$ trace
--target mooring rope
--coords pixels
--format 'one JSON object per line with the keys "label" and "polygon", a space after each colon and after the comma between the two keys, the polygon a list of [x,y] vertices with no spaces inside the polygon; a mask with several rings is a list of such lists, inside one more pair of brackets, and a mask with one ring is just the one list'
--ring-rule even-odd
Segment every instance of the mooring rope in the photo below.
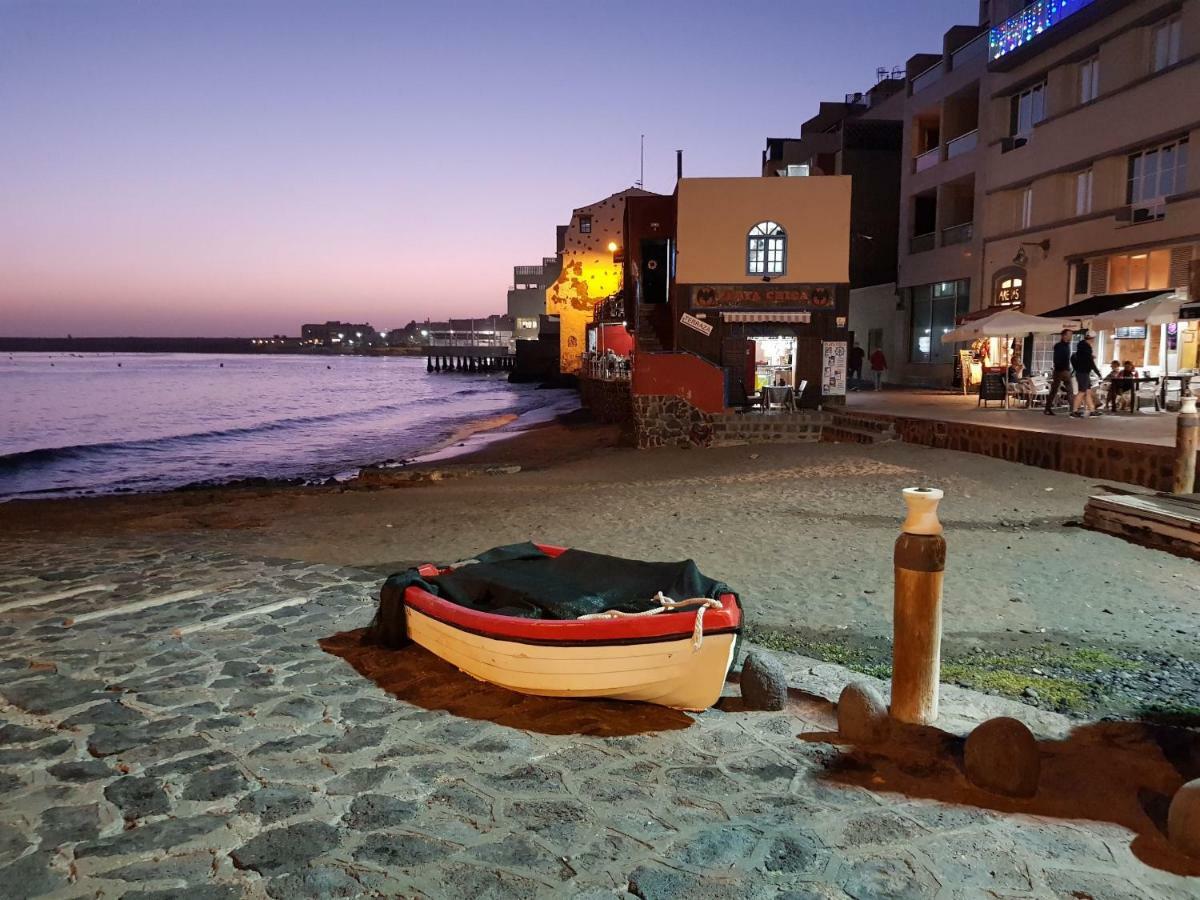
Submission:
{"label": "mooring rope", "polygon": [[699,606],[693,627],[692,644],[694,652],[699,650],[703,641],[703,619],[706,609],[722,609],[721,601],[700,597],[677,601],[665,596],[660,591],[651,599],[658,602],[659,606],[635,613],[613,610],[579,616],[577,620],[594,620],[639,617],[658,614],[665,611],[695,606]]}

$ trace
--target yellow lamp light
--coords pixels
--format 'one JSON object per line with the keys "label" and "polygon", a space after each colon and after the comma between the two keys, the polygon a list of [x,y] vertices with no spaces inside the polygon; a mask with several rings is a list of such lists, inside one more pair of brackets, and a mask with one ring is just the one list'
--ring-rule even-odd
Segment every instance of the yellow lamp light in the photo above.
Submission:
{"label": "yellow lamp light", "polygon": [[618,248],[618,244],[614,241],[610,241],[607,246],[607,249],[611,252],[616,252]]}

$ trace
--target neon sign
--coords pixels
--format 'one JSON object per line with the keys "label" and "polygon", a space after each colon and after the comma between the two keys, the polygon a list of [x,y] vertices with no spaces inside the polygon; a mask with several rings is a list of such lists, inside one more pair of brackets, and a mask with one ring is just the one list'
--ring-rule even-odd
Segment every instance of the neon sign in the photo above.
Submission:
{"label": "neon sign", "polygon": [[1019,13],[1001,24],[991,29],[989,37],[989,59],[996,60],[1021,47],[1076,12],[1092,4],[1096,0],[1037,0]]}

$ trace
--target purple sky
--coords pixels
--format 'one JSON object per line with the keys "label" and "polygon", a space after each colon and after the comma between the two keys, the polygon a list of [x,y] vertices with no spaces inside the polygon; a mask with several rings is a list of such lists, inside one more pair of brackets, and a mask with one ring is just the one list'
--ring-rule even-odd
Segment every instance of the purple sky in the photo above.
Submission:
{"label": "purple sky", "polygon": [[195,0],[0,2],[0,335],[239,335],[298,331],[301,322],[340,317],[391,328],[417,318],[502,312],[513,264],[534,263],[553,251],[554,227],[578,207],[628,186],[638,177],[638,135],[646,133],[646,188],[668,192],[674,187],[674,148],[684,148],[687,175],[756,175],[765,137],[794,135],[819,102],[871,86],[876,67],[900,65],[914,52],[937,49],[947,26],[974,21],[978,5],[970,0],[750,4],[693,0],[587,3]]}

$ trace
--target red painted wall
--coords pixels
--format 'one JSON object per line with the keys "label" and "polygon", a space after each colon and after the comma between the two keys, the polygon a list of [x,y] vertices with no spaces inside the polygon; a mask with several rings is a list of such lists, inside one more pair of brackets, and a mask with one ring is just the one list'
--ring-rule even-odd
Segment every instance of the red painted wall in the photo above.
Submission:
{"label": "red painted wall", "polygon": [[632,376],[631,390],[634,395],[651,396],[657,395],[678,396],[704,412],[721,413],[725,411],[723,370],[701,358],[687,353],[648,353],[643,351],[636,354]]}
{"label": "red painted wall", "polygon": [[598,350],[602,353],[610,349],[619,356],[629,356],[633,349],[633,337],[622,324],[602,324],[597,326],[599,330],[598,339]]}

